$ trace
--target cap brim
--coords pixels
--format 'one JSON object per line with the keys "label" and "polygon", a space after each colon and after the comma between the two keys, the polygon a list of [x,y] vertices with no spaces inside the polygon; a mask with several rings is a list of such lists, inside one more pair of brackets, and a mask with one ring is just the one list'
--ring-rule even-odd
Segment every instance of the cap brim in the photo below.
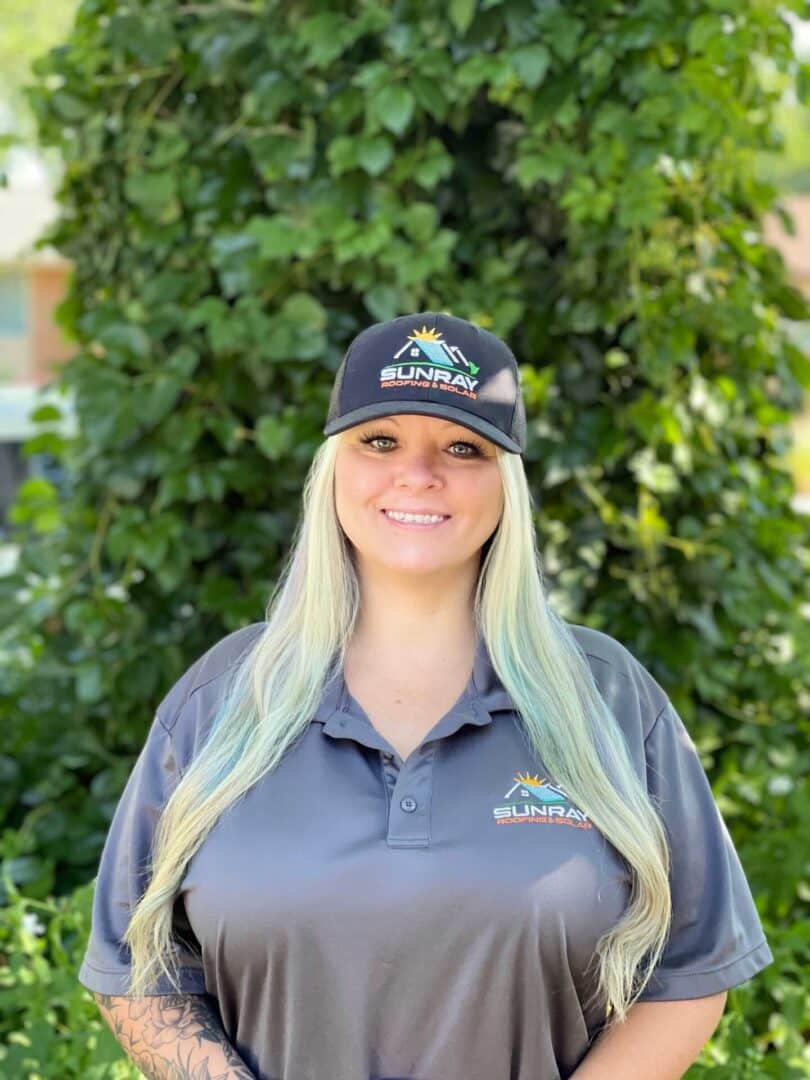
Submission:
{"label": "cap brim", "polygon": [[509,452],[521,454],[523,450],[518,443],[490,422],[472,414],[468,411],[454,406],[430,402],[399,400],[400,401],[380,402],[360,407],[330,421],[323,429],[323,435],[331,436],[365,421],[381,417],[402,414],[429,415],[455,422],[483,436]]}

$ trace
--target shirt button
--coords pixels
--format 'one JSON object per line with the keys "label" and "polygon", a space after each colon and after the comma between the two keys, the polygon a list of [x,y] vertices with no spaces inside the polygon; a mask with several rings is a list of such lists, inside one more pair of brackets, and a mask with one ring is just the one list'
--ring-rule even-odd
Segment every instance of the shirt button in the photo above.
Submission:
{"label": "shirt button", "polygon": [[411,796],[407,796],[400,800],[400,805],[403,810],[409,813],[414,811],[417,807],[417,803]]}

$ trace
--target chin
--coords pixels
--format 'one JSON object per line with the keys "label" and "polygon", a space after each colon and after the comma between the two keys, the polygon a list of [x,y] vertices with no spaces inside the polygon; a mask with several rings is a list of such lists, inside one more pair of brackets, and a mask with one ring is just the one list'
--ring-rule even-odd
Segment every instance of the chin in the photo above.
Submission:
{"label": "chin", "polygon": [[392,552],[389,547],[385,552],[381,552],[373,557],[376,563],[391,573],[408,574],[416,575],[452,571],[454,565],[441,558],[432,559],[425,557],[424,553],[412,560],[405,558],[398,560],[392,557]]}

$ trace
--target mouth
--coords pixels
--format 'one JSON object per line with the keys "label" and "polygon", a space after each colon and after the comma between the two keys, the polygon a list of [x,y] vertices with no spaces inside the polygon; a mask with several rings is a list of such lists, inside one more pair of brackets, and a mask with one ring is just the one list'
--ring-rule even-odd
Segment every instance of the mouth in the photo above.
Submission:
{"label": "mouth", "polygon": [[390,524],[395,527],[402,529],[415,530],[432,530],[438,528],[450,520],[451,515],[442,516],[442,520],[428,523],[411,521],[400,521],[387,515],[385,508],[380,511],[381,516]]}

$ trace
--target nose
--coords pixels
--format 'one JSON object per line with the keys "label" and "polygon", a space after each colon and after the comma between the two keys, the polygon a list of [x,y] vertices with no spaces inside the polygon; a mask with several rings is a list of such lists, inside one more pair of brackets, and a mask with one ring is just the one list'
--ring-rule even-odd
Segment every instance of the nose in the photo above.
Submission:
{"label": "nose", "polygon": [[440,480],[438,465],[441,460],[441,451],[431,448],[409,450],[398,456],[398,461],[394,464],[395,483],[399,484],[422,485]]}

